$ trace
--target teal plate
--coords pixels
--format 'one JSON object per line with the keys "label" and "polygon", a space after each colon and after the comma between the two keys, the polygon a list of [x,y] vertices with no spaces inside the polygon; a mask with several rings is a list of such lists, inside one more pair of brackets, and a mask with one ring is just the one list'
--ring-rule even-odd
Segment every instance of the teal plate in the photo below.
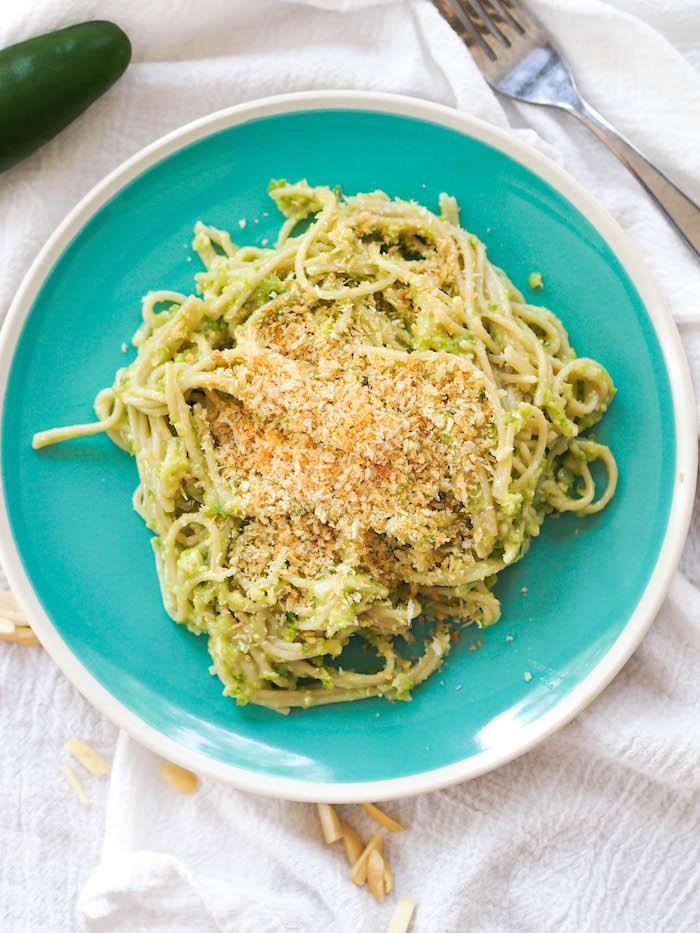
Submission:
{"label": "teal plate", "polygon": [[[25,280],[3,333],[4,400],[2,413],[3,557],[13,586],[47,648],[93,703],[142,741],[181,763],[251,790],[306,799],[377,798],[426,790],[480,773],[517,755],[576,714],[611,678],[639,642],[664,594],[687,527],[694,481],[693,401],[676,331],[634,250],[616,225],[573,180],[545,158],[492,127],[434,105],[382,95],[329,94],[297,95],[232,109],[185,128],[139,154],[93,191],[56,233]],[[442,668],[405,703],[371,700],[296,711],[287,717],[222,697],[219,679],[209,676],[206,642],[169,620],[162,606],[147,529],[130,507],[137,476],[134,462],[103,436],[74,440],[35,453],[30,444],[35,430],[93,419],[93,397],[135,353],[121,349],[139,324],[141,296],[151,288],[191,291],[199,262],[189,248],[196,219],[231,230],[235,241],[260,244],[275,237],[280,219],[264,191],[271,176],[342,186],[347,193],[377,189],[435,207],[441,190],[457,196],[464,226],[486,242],[489,256],[526,292],[529,271],[540,270],[546,287],[535,297],[561,317],[578,352],[603,362],[619,390],[598,432],[617,457],[621,478],[616,498],[599,516],[548,520],[524,561],[502,573],[496,592],[502,603],[502,621],[485,631],[467,630]]]}

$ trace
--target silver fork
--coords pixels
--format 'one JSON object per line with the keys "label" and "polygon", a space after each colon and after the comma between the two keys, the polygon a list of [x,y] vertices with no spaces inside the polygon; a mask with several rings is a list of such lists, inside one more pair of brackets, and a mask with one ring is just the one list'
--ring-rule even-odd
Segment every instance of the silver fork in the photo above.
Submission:
{"label": "silver fork", "polygon": [[534,16],[513,0],[433,0],[434,4],[466,43],[476,63],[493,89],[509,97],[530,103],[560,108],[577,117],[605,143],[656,200],[696,254],[700,257],[700,208],[645,158],[640,151],[580,96],[568,65],[556,49],[550,36]]}

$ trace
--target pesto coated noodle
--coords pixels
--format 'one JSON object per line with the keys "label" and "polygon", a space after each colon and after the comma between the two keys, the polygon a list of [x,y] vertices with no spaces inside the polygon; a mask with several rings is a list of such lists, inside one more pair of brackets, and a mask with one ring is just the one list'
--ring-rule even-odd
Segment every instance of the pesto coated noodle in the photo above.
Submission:
{"label": "pesto coated noodle", "polygon": [[[143,300],[143,322],[133,340],[138,355],[95,400],[99,423],[44,431],[34,437],[34,447],[102,430],[135,457],[140,480],[133,504],[150,529],[165,607],[172,619],[208,636],[213,665],[228,695],[280,710],[379,695],[402,700],[442,664],[457,626],[494,624],[501,610],[492,590],[498,572],[523,557],[548,512],[594,513],[614,495],[618,470],[608,447],[581,433],[602,417],[615,391],[601,364],[575,355],[561,321],[549,309],[529,304],[501,270],[488,261],[484,244],[460,227],[455,200],[442,194],[439,212],[377,192],[343,197],[337,189],[271,182],[270,194],[285,217],[275,248],[237,247],[226,232],[198,223],[193,244],[207,270],[196,275],[198,295],[153,291]],[[369,646],[373,667],[356,670],[343,649],[355,642]],[[405,651],[418,618],[433,625],[420,651]],[[606,469],[606,486],[598,491],[589,465],[598,459]]]}

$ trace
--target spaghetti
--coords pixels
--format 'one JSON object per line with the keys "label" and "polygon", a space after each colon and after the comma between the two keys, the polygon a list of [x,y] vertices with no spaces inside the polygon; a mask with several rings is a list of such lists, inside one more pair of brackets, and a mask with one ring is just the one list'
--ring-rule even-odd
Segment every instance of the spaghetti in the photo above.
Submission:
{"label": "spaghetti", "polygon": [[[227,232],[197,223],[193,244],[206,269],[196,276],[198,296],[157,290],[143,301],[143,322],[133,339],[138,355],[95,400],[99,423],[44,431],[34,437],[34,447],[102,430],[135,456],[140,479],[133,503],[151,530],[165,608],[172,618],[207,636],[215,671],[230,696],[281,710],[379,695],[400,700],[441,665],[457,625],[495,623],[501,610],[492,588],[498,572],[522,557],[549,511],[586,514],[602,509],[614,494],[618,470],[608,447],[580,433],[600,419],[615,392],[610,377],[597,361],[576,357],[561,321],[549,309],[529,304],[501,270],[488,261],[484,244],[460,227],[455,199],[441,195],[439,216],[414,202],[392,199],[380,192],[343,197],[338,190],[279,181],[268,190],[285,217],[275,248],[236,247]],[[418,658],[406,656],[419,618],[433,623]],[[348,661],[348,647],[357,642],[368,647],[374,668]],[[598,498],[590,464],[599,459],[608,479]]]}

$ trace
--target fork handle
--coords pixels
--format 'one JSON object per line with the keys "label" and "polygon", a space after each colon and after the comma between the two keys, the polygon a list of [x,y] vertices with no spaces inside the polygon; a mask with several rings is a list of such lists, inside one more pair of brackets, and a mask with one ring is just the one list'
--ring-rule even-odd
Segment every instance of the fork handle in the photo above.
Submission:
{"label": "fork handle", "polygon": [[632,143],[619,133],[607,120],[584,101],[579,99],[573,106],[567,109],[576,116],[604,142],[655,199],[663,211],[676,227],[691,248],[700,258],[700,207],[688,197],[645,158]]}

